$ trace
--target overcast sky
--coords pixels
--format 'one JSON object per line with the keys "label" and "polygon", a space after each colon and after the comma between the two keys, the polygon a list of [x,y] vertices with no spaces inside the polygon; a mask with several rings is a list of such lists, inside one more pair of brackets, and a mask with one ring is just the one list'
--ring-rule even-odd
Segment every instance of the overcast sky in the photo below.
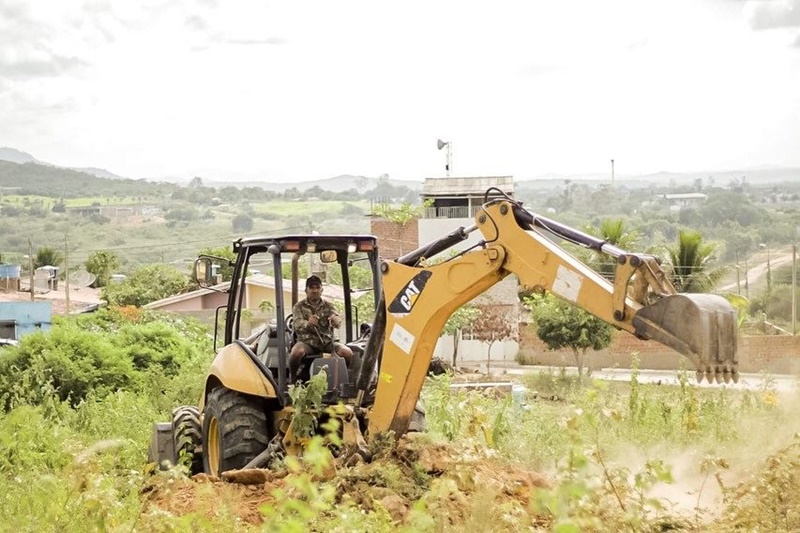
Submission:
{"label": "overcast sky", "polygon": [[453,143],[453,175],[512,175],[521,180],[548,174],[610,173],[610,159],[614,158],[617,176],[654,172],[739,169],[767,165],[800,165],[800,0],[528,1],[389,1],[139,0],[0,0],[0,144],[29,152],[40,160],[67,166],[98,166],[127,177],[155,179],[166,176],[303,181],[348,174],[415,180],[444,175],[445,152],[436,149],[438,138]]}

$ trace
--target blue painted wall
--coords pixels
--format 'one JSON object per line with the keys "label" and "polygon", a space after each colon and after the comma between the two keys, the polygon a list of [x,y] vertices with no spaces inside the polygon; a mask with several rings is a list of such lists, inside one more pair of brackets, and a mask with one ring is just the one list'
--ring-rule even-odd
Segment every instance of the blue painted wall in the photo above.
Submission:
{"label": "blue painted wall", "polygon": [[15,327],[15,336],[3,335],[5,337],[18,339],[28,333],[34,332],[38,329],[49,330],[51,325],[51,302],[46,301],[44,302],[0,302],[0,327],[4,332],[8,330],[4,325],[9,322],[16,322]]}

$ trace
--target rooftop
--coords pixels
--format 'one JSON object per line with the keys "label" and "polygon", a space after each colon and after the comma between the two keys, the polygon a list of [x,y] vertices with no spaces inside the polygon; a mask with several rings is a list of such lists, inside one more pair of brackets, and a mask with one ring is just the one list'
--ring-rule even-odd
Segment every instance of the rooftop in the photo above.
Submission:
{"label": "rooftop", "polygon": [[506,193],[513,194],[514,188],[514,181],[512,176],[486,176],[484,177],[460,177],[438,178],[426,178],[423,185],[422,192],[422,196],[431,195],[469,195],[484,194],[491,187],[496,187]]}
{"label": "rooftop", "polygon": [[[69,292],[70,306],[70,311],[74,312],[99,305],[103,302],[100,299],[100,289],[85,287],[71,287]],[[67,310],[66,305],[66,289],[63,283],[59,285],[59,289],[53,290],[44,293],[36,292],[34,301],[50,301],[53,315],[65,315]],[[0,302],[31,302],[31,297],[30,292],[12,291],[0,290]]]}

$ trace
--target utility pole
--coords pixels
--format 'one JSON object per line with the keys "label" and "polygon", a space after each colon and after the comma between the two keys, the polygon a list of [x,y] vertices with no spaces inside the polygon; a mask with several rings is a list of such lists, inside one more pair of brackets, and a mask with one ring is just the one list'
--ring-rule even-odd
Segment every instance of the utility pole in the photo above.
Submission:
{"label": "utility pole", "polygon": [[749,300],[749,289],[748,274],[749,274],[748,267],[747,259],[746,255],[744,259],[745,267],[745,295]]}
{"label": "utility pole", "polygon": [[66,311],[66,315],[69,315],[71,310],[70,303],[70,295],[69,272],[68,245],[67,235],[65,233],[64,244],[64,258],[65,280],[65,295]]}
{"label": "utility pole", "polygon": [[33,257],[32,248],[32,244],[30,238],[28,238],[28,246],[29,254],[28,252],[29,264],[29,277],[30,291],[31,301],[35,300],[34,281]]}
{"label": "utility pole", "polygon": [[611,159],[611,180],[612,186],[614,183],[615,176],[614,165],[614,159]]}
{"label": "utility pole", "polygon": [[792,322],[792,327],[793,335],[797,335],[797,300],[796,296],[797,286],[797,246],[795,242],[792,247]]}
{"label": "utility pole", "polygon": [[740,274],[740,270],[738,254],[738,249],[736,252],[736,278],[737,294],[741,296]]}

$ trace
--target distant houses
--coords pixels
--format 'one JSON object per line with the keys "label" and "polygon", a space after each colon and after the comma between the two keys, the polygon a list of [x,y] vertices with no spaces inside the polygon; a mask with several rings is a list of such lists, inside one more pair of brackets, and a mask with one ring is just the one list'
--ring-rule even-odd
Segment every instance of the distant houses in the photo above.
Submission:
{"label": "distant houses", "polygon": [[702,204],[707,200],[708,196],[703,193],[695,192],[697,193],[676,193],[659,195],[658,198],[660,202],[666,202],[670,209],[674,211],[678,211],[685,208],[691,207],[695,207]]}

